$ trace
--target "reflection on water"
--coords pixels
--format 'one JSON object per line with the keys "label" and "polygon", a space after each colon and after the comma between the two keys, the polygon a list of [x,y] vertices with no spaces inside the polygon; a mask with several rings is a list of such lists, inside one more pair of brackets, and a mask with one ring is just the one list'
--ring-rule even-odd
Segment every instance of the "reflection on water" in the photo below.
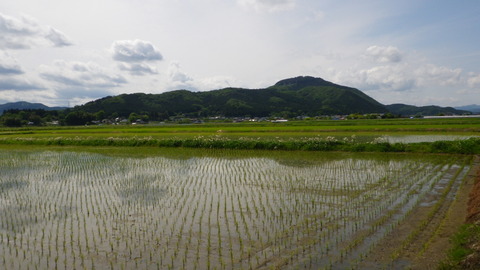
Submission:
{"label": "reflection on water", "polygon": [[385,143],[383,142],[392,143],[415,143],[426,142],[445,141],[462,140],[466,140],[472,138],[480,138],[480,136],[476,135],[466,135],[450,134],[446,135],[430,134],[393,134],[395,135],[387,134],[380,134],[374,135],[368,134],[361,134],[357,135],[353,135],[349,136],[337,135],[334,136],[330,135],[318,135],[318,138],[325,140],[332,140],[345,142],[350,143]]}
{"label": "reflection on water", "polygon": [[465,140],[471,138],[479,138],[480,136],[474,136],[454,135],[385,135],[380,137],[380,139],[384,140],[385,142],[392,143],[408,143],[429,142],[442,141]]}
{"label": "reflection on water", "polygon": [[[468,169],[471,158],[443,155],[399,155],[380,153],[336,153],[289,151],[262,151],[158,149],[129,158],[126,151],[147,151],[118,148],[122,154],[117,157],[109,147],[104,152],[109,154],[70,151],[0,151],[0,269],[191,269],[270,269],[353,269],[380,268],[379,262],[366,257],[377,254],[371,251],[384,239],[390,240],[407,217],[419,205],[426,209],[426,202],[445,202],[446,210]],[[391,258],[396,250],[381,253]],[[426,220],[428,213],[425,209],[423,215],[415,215]]]}

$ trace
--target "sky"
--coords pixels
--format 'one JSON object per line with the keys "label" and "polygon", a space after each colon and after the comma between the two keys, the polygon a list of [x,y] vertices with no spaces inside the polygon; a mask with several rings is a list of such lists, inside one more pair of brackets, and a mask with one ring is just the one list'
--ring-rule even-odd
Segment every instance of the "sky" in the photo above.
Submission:
{"label": "sky", "polygon": [[480,0],[406,0],[402,1],[378,0],[95,0],[72,1],[68,0],[1,0],[0,5],[0,104],[19,101],[38,102],[51,106],[76,106],[99,98],[126,93],[159,93],[181,89],[195,91],[206,91],[229,87],[257,89],[270,86],[283,79],[299,76],[314,76],[339,84],[356,88],[384,104],[402,103],[419,106],[429,105],[450,106],[480,104]]}

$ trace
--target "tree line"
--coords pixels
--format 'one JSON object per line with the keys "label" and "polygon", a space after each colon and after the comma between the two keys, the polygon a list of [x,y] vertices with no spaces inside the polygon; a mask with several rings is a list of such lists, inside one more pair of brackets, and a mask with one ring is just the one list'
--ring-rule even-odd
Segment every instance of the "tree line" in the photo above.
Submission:
{"label": "tree line", "polygon": [[125,117],[118,116],[118,114],[106,115],[103,110],[93,113],[80,110],[55,110],[33,109],[26,109],[22,110],[18,109],[5,110],[0,117],[0,125],[7,127],[35,126],[58,125],[62,125],[73,126],[94,124],[107,123],[113,123],[121,120],[127,123],[140,122],[144,123],[150,121],[150,116],[147,114],[143,114],[131,113]]}

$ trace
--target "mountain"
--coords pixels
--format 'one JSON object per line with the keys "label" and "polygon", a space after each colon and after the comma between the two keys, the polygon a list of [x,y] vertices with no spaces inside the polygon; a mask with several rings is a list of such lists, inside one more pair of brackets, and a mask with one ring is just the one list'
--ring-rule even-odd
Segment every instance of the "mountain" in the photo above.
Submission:
{"label": "mountain", "polygon": [[408,116],[422,115],[423,116],[447,115],[456,115],[471,114],[471,111],[459,110],[451,107],[429,106],[423,106],[419,107],[411,105],[401,104],[392,104],[390,105],[386,105],[386,108],[392,113],[397,115]]}
{"label": "mountain", "polygon": [[3,104],[0,104],[0,116],[4,111],[14,109],[22,110],[37,109],[41,109],[49,111],[56,110],[62,110],[67,108],[65,107],[50,107],[40,103],[31,103],[23,101],[19,101],[21,102],[15,102]]}
{"label": "mountain", "polygon": [[473,105],[469,105],[463,106],[455,107],[455,109],[462,110],[471,111],[469,112],[476,113],[480,113],[480,105],[472,104]]}
{"label": "mountain", "polygon": [[287,114],[298,115],[326,115],[359,113],[363,114],[370,113],[384,113],[388,111],[384,106],[359,90],[354,88],[338,85],[319,78],[303,76],[283,80],[270,87],[261,89],[226,88],[204,92],[193,92],[185,90],[179,90],[158,94],[149,94],[139,93],[105,97],[74,108],[73,111],[83,111],[93,113],[103,110],[107,116],[114,115],[127,116],[131,113],[148,114],[152,119],[182,114],[188,116],[214,116],[219,115],[230,116],[266,116]]}
{"label": "mountain", "polygon": [[308,107],[312,110],[320,108],[325,114],[329,114],[372,113],[384,113],[388,111],[385,106],[357,89],[350,87],[338,85],[319,78],[310,77],[297,77],[280,81],[268,89],[275,89],[282,91],[294,93],[302,99],[299,107]]}

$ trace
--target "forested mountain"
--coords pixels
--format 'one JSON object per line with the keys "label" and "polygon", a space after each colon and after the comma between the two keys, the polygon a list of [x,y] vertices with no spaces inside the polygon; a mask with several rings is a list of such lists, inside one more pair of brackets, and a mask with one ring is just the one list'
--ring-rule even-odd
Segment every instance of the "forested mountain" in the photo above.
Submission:
{"label": "forested mountain", "polygon": [[149,115],[149,119],[160,119],[180,114],[193,117],[201,117],[221,115],[229,117],[236,116],[261,116],[326,115],[360,113],[360,114],[373,113],[384,113],[389,111],[381,104],[357,89],[339,85],[315,77],[297,77],[280,81],[271,87],[260,89],[226,88],[204,92],[193,92],[185,90],[179,90],[158,94],[147,94],[141,93],[110,96],[75,107],[72,111],[82,111],[92,113],[103,111],[106,116],[116,115],[126,117],[132,113]]}
{"label": "forested mountain", "polygon": [[397,115],[406,116],[416,116],[414,115],[423,116],[448,115],[456,115],[471,114],[471,111],[460,110],[450,107],[428,106],[423,106],[419,107],[411,105],[401,104],[392,104],[390,105],[386,105],[386,108],[392,113]]}
{"label": "forested mountain", "polygon": [[0,115],[5,111],[14,109],[17,110],[36,110],[40,109],[48,111],[66,109],[66,107],[49,107],[43,104],[39,103],[31,103],[23,101],[19,101],[21,102],[14,102],[10,103],[0,104]]}
{"label": "forested mountain", "polygon": [[43,125],[50,122],[68,125],[82,125],[109,119],[107,122],[118,117],[134,121],[160,121],[176,119],[210,117],[214,116],[235,117],[284,117],[334,115],[356,115],[380,113],[387,113],[388,118],[395,115],[406,116],[414,116],[467,114],[471,112],[455,109],[450,107],[428,106],[419,107],[402,104],[383,105],[357,89],[339,85],[314,77],[302,76],[279,81],[275,85],[261,89],[227,88],[203,92],[193,92],[185,90],[179,90],[157,94],[151,94],[139,93],[105,97],[73,108],[53,108],[37,103],[19,102],[0,105],[0,125],[8,126],[37,125]]}

